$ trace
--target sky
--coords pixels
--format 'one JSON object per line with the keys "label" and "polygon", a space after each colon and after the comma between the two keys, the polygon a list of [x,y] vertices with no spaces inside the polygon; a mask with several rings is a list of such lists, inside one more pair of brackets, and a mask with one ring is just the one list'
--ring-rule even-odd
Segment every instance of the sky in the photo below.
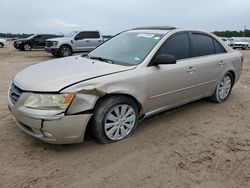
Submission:
{"label": "sky", "polygon": [[105,34],[110,34],[112,35],[125,30],[140,26],[165,26],[169,25],[181,28],[199,29],[211,32],[221,30],[243,30],[245,25],[249,30],[250,26],[250,0],[171,0],[0,0],[0,32],[23,33],[67,33],[71,31],[82,30],[98,30]]}

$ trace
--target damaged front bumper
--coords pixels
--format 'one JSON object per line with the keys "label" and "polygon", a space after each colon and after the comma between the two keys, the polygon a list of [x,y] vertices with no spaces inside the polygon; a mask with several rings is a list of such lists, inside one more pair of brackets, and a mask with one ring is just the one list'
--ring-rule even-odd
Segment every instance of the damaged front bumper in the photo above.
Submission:
{"label": "damaged front bumper", "polygon": [[65,144],[78,143],[82,143],[84,139],[85,130],[92,115],[91,113],[85,114],[65,115],[65,111],[51,111],[31,109],[24,107],[24,102],[29,94],[27,93],[21,96],[14,106],[9,99],[9,109],[14,118],[15,121],[19,128],[28,134],[45,142],[55,144]]}

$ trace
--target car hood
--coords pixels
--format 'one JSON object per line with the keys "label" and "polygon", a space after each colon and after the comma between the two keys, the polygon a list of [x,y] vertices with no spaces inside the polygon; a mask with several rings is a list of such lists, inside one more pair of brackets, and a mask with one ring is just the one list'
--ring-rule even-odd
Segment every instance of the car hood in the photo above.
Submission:
{"label": "car hood", "polygon": [[33,65],[21,71],[15,76],[13,81],[15,85],[26,91],[43,92],[57,92],[66,87],[73,84],[87,80],[120,72],[130,70],[135,68],[137,66],[125,66],[103,62],[97,60],[93,60],[89,59],[79,56],[73,56],[49,61]]}
{"label": "car hood", "polygon": [[247,42],[234,42],[234,44],[243,44],[247,45],[249,43]]}
{"label": "car hood", "polygon": [[27,39],[18,39],[14,41],[15,43],[18,42],[25,42],[29,40]]}

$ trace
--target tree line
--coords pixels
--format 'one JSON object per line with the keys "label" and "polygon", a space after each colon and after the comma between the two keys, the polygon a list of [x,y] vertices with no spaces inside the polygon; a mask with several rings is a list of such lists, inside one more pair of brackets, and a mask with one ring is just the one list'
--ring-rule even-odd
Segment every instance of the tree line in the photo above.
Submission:
{"label": "tree line", "polygon": [[[218,36],[221,37],[250,37],[250,30],[240,31],[231,31],[227,30],[225,31],[214,31],[213,33]],[[34,34],[20,33],[15,33],[17,34],[9,33],[0,33],[0,38],[25,38],[30,36]],[[111,38],[110,37],[112,36],[110,35],[105,35],[103,37]]]}
{"label": "tree line", "polygon": [[231,31],[228,30],[224,31],[214,31],[213,33],[218,36],[221,37],[250,37],[250,30],[248,30],[242,31],[244,30],[238,31]]}

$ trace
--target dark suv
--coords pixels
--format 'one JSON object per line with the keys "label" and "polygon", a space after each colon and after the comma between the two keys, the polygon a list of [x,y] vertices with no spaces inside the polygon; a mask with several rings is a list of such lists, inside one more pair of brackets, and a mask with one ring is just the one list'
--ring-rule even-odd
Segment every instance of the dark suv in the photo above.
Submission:
{"label": "dark suv", "polygon": [[37,35],[33,35],[27,38],[15,40],[13,46],[17,49],[22,50],[29,51],[33,48],[37,48],[36,49],[40,48],[44,48],[46,45],[46,40],[48,39],[62,37],[62,35],[48,34],[35,34]]}

